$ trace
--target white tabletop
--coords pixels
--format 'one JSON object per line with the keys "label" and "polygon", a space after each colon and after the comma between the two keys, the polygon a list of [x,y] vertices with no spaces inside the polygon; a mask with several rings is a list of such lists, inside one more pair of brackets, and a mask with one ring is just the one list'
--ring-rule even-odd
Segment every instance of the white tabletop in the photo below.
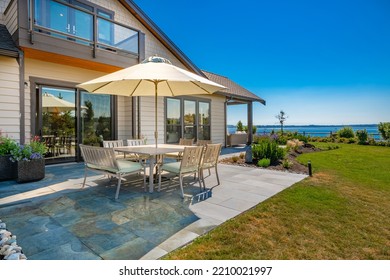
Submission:
{"label": "white tabletop", "polygon": [[119,147],[113,148],[116,150],[115,151],[127,153],[132,153],[148,155],[153,156],[160,155],[168,153],[180,152],[183,151],[186,146],[181,145],[159,144],[157,148],[153,145],[128,146]]}

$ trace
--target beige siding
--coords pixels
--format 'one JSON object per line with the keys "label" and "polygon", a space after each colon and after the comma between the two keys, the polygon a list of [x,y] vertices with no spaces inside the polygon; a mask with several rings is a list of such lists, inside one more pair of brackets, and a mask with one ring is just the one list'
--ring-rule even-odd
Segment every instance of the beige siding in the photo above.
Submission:
{"label": "beige siding", "polygon": [[0,128],[2,133],[6,134],[16,140],[20,142],[20,129],[19,86],[19,67],[16,59],[0,56]]}
{"label": "beige siding", "polygon": [[[18,28],[17,23],[17,1],[13,1],[7,12],[7,14],[3,15],[4,24],[5,24],[10,34],[13,34],[17,29]],[[8,2],[10,1],[5,1]]]}
{"label": "beige siding", "polygon": [[225,108],[225,97],[218,95],[212,95],[211,110],[211,139],[213,143],[220,143],[224,144],[225,142],[225,112],[224,114]]}
{"label": "beige siding", "polygon": [[4,12],[8,5],[10,1],[11,0],[0,0],[0,24],[4,24]]}
{"label": "beige siding", "polygon": [[[63,65],[41,61],[33,59],[25,59],[25,80],[30,85],[30,77],[35,77],[69,82],[77,84],[107,74],[100,72]],[[118,97],[118,133],[122,139],[129,138],[131,135],[131,97]],[[25,117],[26,136],[28,139],[31,135],[31,99],[30,88],[29,86],[25,88],[25,108],[26,112]]]}

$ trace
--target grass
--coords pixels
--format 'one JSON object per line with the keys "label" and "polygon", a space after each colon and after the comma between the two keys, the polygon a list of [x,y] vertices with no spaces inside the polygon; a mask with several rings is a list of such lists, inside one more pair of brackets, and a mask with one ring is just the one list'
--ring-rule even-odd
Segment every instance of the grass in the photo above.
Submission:
{"label": "grass", "polygon": [[309,177],[235,218],[228,221],[184,248],[176,250],[165,257],[167,259],[313,259],[390,259],[390,148],[383,147],[337,144],[339,149],[301,155],[298,160],[303,163],[312,162],[313,170],[313,177]]}

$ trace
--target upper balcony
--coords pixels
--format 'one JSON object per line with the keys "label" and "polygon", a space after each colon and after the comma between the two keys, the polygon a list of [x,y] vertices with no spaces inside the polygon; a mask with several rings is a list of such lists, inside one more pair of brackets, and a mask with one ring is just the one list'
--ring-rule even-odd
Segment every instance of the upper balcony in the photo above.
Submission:
{"label": "upper balcony", "polygon": [[[141,31],[125,25],[121,23],[114,21],[114,11],[110,11],[86,1],[66,0],[29,0],[24,10],[23,1],[19,1],[19,40],[19,44],[21,47],[34,52],[48,52],[55,53],[69,57],[82,59],[119,67],[124,67],[138,62],[144,58],[144,35]],[[23,14],[27,14],[25,18]]]}

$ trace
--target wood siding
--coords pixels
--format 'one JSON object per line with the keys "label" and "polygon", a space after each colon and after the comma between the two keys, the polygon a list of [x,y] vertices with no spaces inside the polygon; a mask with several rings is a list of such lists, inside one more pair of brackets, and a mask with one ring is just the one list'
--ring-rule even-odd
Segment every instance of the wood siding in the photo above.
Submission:
{"label": "wood siding", "polygon": [[7,135],[20,142],[20,110],[19,105],[20,101],[19,90],[19,66],[15,58],[11,58],[0,56],[0,129],[2,133]]}
{"label": "wood siding", "polygon": [[16,31],[18,27],[17,20],[17,1],[11,1],[11,5],[8,8],[7,13],[3,15],[4,24],[5,24],[8,30],[11,35]]}

